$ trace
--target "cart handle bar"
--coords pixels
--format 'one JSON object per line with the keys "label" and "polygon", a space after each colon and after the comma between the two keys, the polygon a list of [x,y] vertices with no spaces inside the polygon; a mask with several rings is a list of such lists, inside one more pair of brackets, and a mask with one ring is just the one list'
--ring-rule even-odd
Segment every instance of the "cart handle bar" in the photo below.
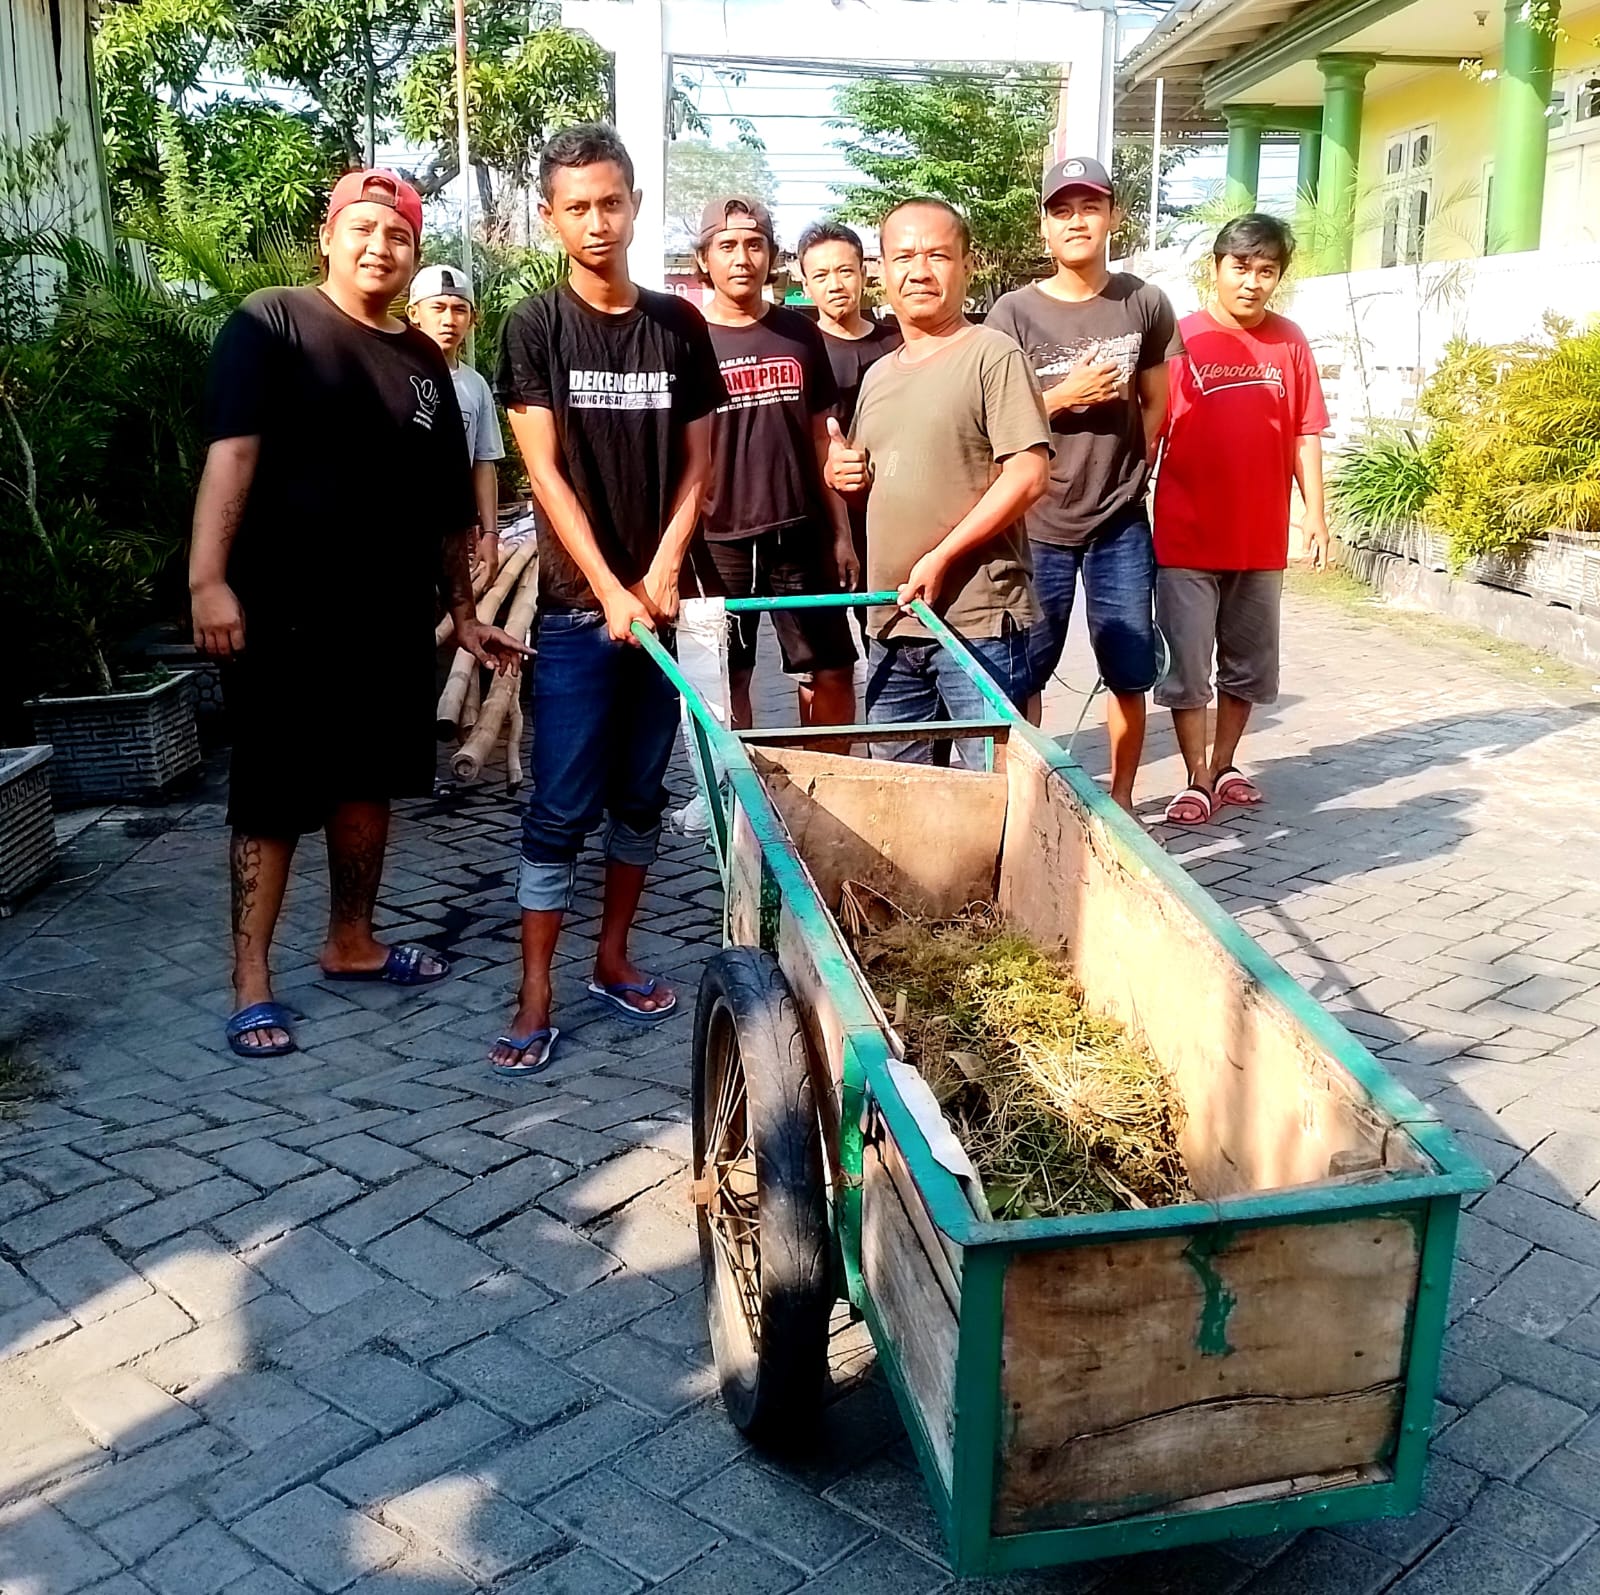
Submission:
{"label": "cart handle bar", "polygon": [[[1009,726],[1023,726],[1028,723],[959,636],[919,598],[909,605],[909,613],[962,664],[973,685],[990,709]],[[651,629],[637,620],[632,626],[633,637],[645,649],[682,697],[715,746],[738,745],[738,739],[714,714],[697,688],[684,676],[675,658]],[[838,608],[898,604],[897,592],[837,593],[783,597],[727,600],[724,608],[736,613],[779,609]],[[931,728],[941,723],[929,722]]]}

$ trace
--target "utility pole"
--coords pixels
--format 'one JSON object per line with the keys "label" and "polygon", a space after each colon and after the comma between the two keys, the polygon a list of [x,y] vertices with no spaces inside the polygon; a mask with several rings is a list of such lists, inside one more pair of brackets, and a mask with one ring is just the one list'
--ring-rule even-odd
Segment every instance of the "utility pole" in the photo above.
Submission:
{"label": "utility pole", "polygon": [[[457,92],[457,137],[460,190],[461,267],[469,276],[473,276],[471,215],[472,209],[472,173],[469,155],[467,92],[467,44],[465,0],[454,0],[456,88]],[[469,329],[463,353],[471,364],[474,356],[474,338]]]}
{"label": "utility pole", "polygon": [[1162,150],[1162,128],[1164,104],[1164,77],[1158,77],[1155,82],[1153,122],[1151,182],[1149,206],[1149,248],[1153,254],[1157,247]]}
{"label": "utility pole", "polygon": [[375,88],[375,72],[372,47],[370,14],[363,14],[363,38],[365,73],[365,105],[366,125],[365,166],[370,169],[376,165]]}

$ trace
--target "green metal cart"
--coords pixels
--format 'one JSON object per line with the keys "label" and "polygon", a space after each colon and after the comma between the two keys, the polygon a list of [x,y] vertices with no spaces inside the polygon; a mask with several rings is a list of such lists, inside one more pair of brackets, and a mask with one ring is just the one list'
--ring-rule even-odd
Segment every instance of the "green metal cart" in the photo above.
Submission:
{"label": "green metal cart", "polygon": [[[761,1444],[782,1447],[810,1428],[822,1403],[829,1312],[841,1293],[864,1316],[923,1470],[956,1572],[971,1576],[1411,1511],[1422,1487],[1460,1200],[1489,1182],[1433,1113],[1409,1094],[1053,743],[1019,717],[955,634],[920,604],[916,616],[967,668],[989,709],[984,719],[940,724],[727,732],[653,634],[638,638],[686,697],[726,892],[725,948],[704,970],[694,1032],[694,1186],[713,1346],[730,1418]],[[1138,1028],[1174,1076],[1187,1110],[1181,1145],[1197,1200],[1177,1207],[998,1222],[981,1218],[899,1060],[900,1045],[835,920],[845,881],[859,882],[933,918],[991,899],[1009,924],[1065,953],[1092,1006]],[[852,742],[977,737],[1005,752],[984,772],[847,757]],[[802,600],[807,604],[893,602],[876,594]],[[757,612],[786,602],[750,599],[726,607]]]}

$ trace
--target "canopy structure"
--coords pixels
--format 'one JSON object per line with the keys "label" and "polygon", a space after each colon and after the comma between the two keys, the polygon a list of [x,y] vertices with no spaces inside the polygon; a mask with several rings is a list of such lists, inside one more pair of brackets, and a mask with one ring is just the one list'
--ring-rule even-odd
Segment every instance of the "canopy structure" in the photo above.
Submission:
{"label": "canopy structure", "polygon": [[563,24],[586,33],[614,56],[618,128],[633,157],[643,200],[631,259],[637,281],[659,287],[664,276],[666,159],[671,61],[675,57],[781,64],[834,61],[858,74],[865,62],[901,67],[935,64],[1046,64],[1060,73],[1062,88],[1061,144],[1109,160],[1116,17],[1112,4],[1079,4],[1074,0],[871,0],[648,0],[563,0]]}

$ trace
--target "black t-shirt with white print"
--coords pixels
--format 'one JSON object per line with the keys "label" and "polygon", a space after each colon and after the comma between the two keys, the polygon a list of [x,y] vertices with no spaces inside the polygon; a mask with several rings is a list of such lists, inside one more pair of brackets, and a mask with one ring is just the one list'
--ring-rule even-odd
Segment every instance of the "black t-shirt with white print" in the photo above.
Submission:
{"label": "black t-shirt with white print", "polygon": [[771,306],[758,321],[745,326],[707,325],[728,395],[714,417],[712,477],[702,515],[703,532],[709,541],[731,541],[823,518],[823,493],[812,430],[814,418],[834,408],[837,388],[823,335],[806,316],[781,306]]}
{"label": "black t-shirt with white print", "polygon": [[[660,544],[682,470],[685,427],[713,410],[726,396],[703,318],[693,306],[675,296],[641,289],[635,306],[619,315],[595,310],[564,284],[519,303],[507,319],[496,386],[505,404],[549,409],[554,416],[568,480],[585,512],[607,565],[624,585],[642,579]],[[588,583],[535,504],[540,534],[540,605],[545,609],[580,610],[599,607]]]}
{"label": "black t-shirt with white print", "polygon": [[477,520],[464,430],[449,369],[437,346],[415,327],[384,331],[348,316],[321,290],[310,286],[253,293],[228,319],[213,345],[205,406],[207,440],[259,437],[260,450],[240,527],[230,550],[228,576],[257,639],[343,617],[355,593],[361,610],[401,645],[414,635],[431,646],[444,538]]}

